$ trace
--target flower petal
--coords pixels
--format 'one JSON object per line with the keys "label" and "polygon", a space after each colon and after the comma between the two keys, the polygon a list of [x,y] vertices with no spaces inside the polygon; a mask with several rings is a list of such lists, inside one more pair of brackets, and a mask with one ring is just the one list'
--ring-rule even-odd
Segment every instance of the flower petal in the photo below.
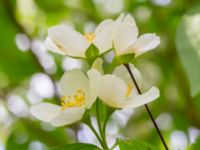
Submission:
{"label": "flower petal", "polygon": [[121,23],[117,29],[117,30],[114,37],[113,42],[114,42],[114,46],[116,53],[119,56],[120,55],[132,53],[132,49],[130,49],[133,44],[134,44],[137,39],[138,33],[138,28],[136,26],[130,25],[126,23]]}
{"label": "flower petal", "polygon": [[58,25],[53,27],[48,30],[48,33],[51,38],[57,46],[58,47],[64,51],[65,51],[65,54],[70,56],[77,57],[85,57],[85,52],[89,46],[90,44],[83,35],[82,35],[78,32],[76,32],[73,28],[68,25]]}
{"label": "flower petal", "polygon": [[113,40],[115,36],[120,25],[121,25],[122,21],[124,18],[125,14],[123,13],[119,14],[121,15],[114,21],[113,31],[112,38]]}
{"label": "flower petal", "polygon": [[82,90],[86,95],[86,100],[88,95],[89,82],[86,76],[81,70],[77,69],[73,69],[73,70],[65,72],[60,81],[61,91],[64,97],[65,96],[70,96],[75,94],[77,90]]}
{"label": "flower petal", "polygon": [[148,34],[144,34],[140,36],[134,45],[133,48],[135,51],[136,57],[148,51],[153,49],[159,45],[160,43],[160,37],[156,36],[156,34],[146,33]]}
{"label": "flower petal", "polygon": [[59,126],[68,125],[76,122],[80,120],[81,120],[82,117],[85,111],[85,109],[83,108],[79,108],[76,107],[72,108],[68,108],[64,111],[63,112],[61,111],[59,115],[52,120],[51,119],[51,124],[54,126]]}
{"label": "flower petal", "polygon": [[96,27],[95,32],[95,34],[100,34],[98,33],[104,32],[105,28],[106,30],[107,28],[108,27],[114,23],[115,22],[111,19],[107,19],[103,21]]}
{"label": "flower petal", "polygon": [[125,103],[123,107],[124,108],[135,108],[141,106],[157,99],[158,98],[160,94],[159,95],[159,91],[156,87],[152,87],[151,89],[141,95],[135,96],[131,96]]}
{"label": "flower petal", "polygon": [[136,24],[135,20],[132,16],[128,14],[129,15],[126,15],[122,21],[124,23],[126,23],[130,25],[136,26]]}
{"label": "flower petal", "polygon": [[33,116],[38,119],[45,122],[49,122],[53,119],[60,113],[61,107],[57,105],[49,103],[41,102],[36,104],[35,104],[31,107],[30,111]]}
{"label": "flower petal", "polygon": [[[128,83],[132,82],[132,80],[129,73],[128,72],[125,66],[123,65],[119,65],[121,66],[117,66],[113,72],[113,74],[114,74],[118,77],[122,79],[124,82],[128,84]],[[132,64],[129,65],[131,70],[133,74],[136,79],[137,82],[141,82],[142,78],[140,73],[138,69]]]}
{"label": "flower petal", "polygon": [[45,39],[44,44],[47,49],[57,53],[64,54],[66,53],[66,51],[62,49],[59,49],[49,36]]}
{"label": "flower petal", "polygon": [[100,23],[98,27],[96,28],[95,33],[96,38],[95,38],[94,42],[93,42],[95,46],[99,49],[99,53],[101,54],[112,48],[112,37],[113,29],[114,21],[110,19],[108,19]]}
{"label": "flower petal", "polygon": [[123,18],[124,20],[125,14],[126,13],[121,13],[117,19],[114,21],[122,22]]}
{"label": "flower petal", "polygon": [[[119,65],[121,66],[116,67],[114,71],[113,70],[113,74],[114,74],[118,77],[122,79],[126,84],[128,87],[128,85],[132,85],[132,94],[134,95],[138,95],[138,93],[135,85],[134,84],[132,79],[131,78],[131,77],[126,68],[124,65]],[[135,65],[131,64],[129,65],[134,76],[136,80],[138,85],[141,86],[142,82],[142,77],[138,69],[133,66]]]}
{"label": "flower petal", "polygon": [[95,101],[98,95],[100,87],[101,79],[101,75],[96,69],[92,69],[87,72],[89,80],[89,96],[86,102],[86,107],[89,108],[90,108]]}
{"label": "flower petal", "polygon": [[126,86],[124,82],[121,79],[114,75],[103,75],[101,79],[101,84],[99,92],[99,96],[101,99],[103,101],[108,105],[112,107],[120,108],[122,107],[124,102],[125,102]]}
{"label": "flower petal", "polygon": [[101,58],[97,58],[92,65],[92,67],[90,68],[95,69],[98,71],[102,74],[104,73],[103,70],[102,66],[103,64],[103,60]]}

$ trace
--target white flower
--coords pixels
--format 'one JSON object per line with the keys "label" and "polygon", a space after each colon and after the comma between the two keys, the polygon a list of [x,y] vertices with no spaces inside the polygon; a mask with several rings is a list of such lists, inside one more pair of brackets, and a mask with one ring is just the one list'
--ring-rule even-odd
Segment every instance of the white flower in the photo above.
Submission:
{"label": "white flower", "polygon": [[[131,78],[126,69],[123,65],[121,65],[116,68],[112,74],[103,75],[101,78],[101,84],[99,92],[99,96],[101,100],[105,102],[108,105],[112,107],[119,108],[135,108],[141,106],[150,102],[154,100],[159,97],[159,90],[155,87],[150,88],[148,91],[140,95],[138,93],[136,88],[131,79]],[[131,69],[139,85],[141,85],[141,81],[142,79],[139,71],[132,65],[131,64]]]}
{"label": "white flower", "polygon": [[54,126],[59,126],[68,125],[80,120],[81,120],[82,117],[86,109],[89,109],[95,101],[98,94],[100,82],[100,74],[97,70],[93,69],[92,69],[87,72],[88,78],[86,77],[84,73],[77,69],[75,69],[65,73],[62,77],[60,83],[61,89],[63,96],[61,99],[61,105],[51,104],[52,103],[41,102],[36,104],[31,107],[31,114],[38,119],[42,121],[51,123]]}
{"label": "white flower", "polygon": [[134,18],[129,15],[124,16],[124,14],[123,14],[119,16],[119,17],[115,22],[115,30],[113,34],[113,43],[116,54],[118,56],[126,54],[132,54],[134,53],[136,57],[148,51],[153,49],[159,45],[160,43],[160,38],[154,33],[147,33],[142,35],[138,37],[138,29],[135,22]]}
{"label": "white flower", "polygon": [[94,44],[98,49],[100,54],[101,54],[107,51],[112,48],[112,36],[114,20],[108,19],[103,21],[97,26],[97,27],[94,32],[95,33],[90,32],[83,35],[73,29],[71,26],[67,25],[59,25],[52,27],[48,30],[48,36],[45,41],[44,43],[45,45],[49,50],[73,57],[77,57],[86,58],[85,53],[91,44]]}

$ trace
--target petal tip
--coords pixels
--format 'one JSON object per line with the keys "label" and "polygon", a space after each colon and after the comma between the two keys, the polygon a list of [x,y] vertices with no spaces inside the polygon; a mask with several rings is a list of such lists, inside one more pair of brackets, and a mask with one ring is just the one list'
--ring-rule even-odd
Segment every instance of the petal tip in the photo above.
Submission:
{"label": "petal tip", "polygon": [[154,95],[155,95],[155,99],[158,99],[156,98],[160,97],[160,90],[156,87],[152,87],[151,90]]}

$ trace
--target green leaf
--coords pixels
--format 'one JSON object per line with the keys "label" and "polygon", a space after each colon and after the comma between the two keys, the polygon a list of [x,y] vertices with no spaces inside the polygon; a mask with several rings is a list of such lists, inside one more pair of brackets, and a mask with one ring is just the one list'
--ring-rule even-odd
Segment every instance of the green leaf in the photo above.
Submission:
{"label": "green leaf", "polygon": [[55,148],[51,148],[50,150],[101,150],[96,146],[91,144],[81,143],[75,143],[71,144],[68,144],[60,146]]}
{"label": "green leaf", "polygon": [[147,143],[143,141],[137,140],[118,140],[118,145],[119,143],[120,150],[158,150],[158,149],[150,144]]}
{"label": "green leaf", "polygon": [[193,96],[197,95],[200,91],[200,79],[199,81],[200,73],[200,34],[200,30],[199,26],[200,22],[200,5],[196,6],[190,10],[184,15],[183,16],[177,29],[176,38],[176,43],[178,54],[181,60],[183,66],[186,72],[191,88],[191,92],[192,96]]}

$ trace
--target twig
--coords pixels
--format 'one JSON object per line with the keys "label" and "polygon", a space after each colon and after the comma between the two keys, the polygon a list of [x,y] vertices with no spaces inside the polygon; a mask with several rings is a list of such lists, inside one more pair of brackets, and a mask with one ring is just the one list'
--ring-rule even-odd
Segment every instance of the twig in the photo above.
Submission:
{"label": "twig", "polygon": [[[147,112],[151,119],[157,132],[158,133],[160,138],[162,142],[164,147],[165,147],[166,150],[169,150],[165,141],[161,133],[155,120],[147,104],[144,105],[147,111]],[[124,64],[124,65],[128,71],[134,84],[135,84],[137,90],[139,94],[143,94],[142,93],[139,87],[133,74],[130,68],[129,64]]]}

